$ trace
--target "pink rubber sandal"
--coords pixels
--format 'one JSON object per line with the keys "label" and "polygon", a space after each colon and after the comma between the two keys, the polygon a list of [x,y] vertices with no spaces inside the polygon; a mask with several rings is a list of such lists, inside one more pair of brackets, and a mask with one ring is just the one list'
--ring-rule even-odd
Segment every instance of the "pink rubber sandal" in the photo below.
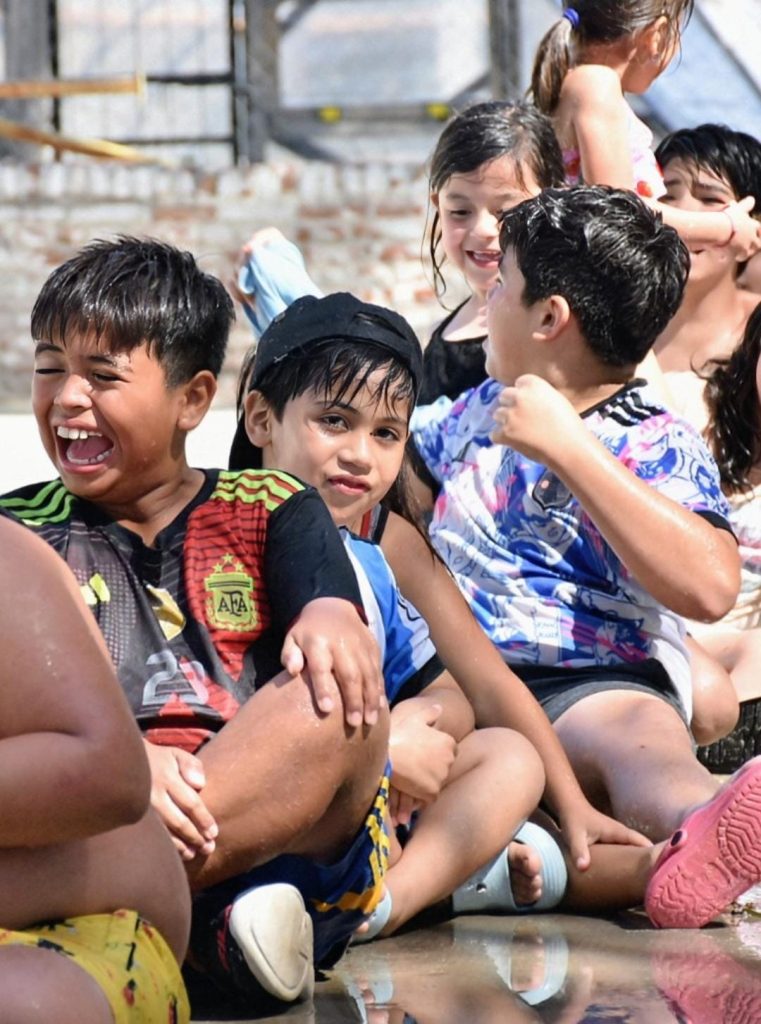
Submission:
{"label": "pink rubber sandal", "polygon": [[673,835],[661,854],[646,889],[645,908],[652,923],[659,928],[699,928],[727,909],[735,898],[761,880],[761,757],[756,757],[738,770],[708,803],[691,813]]}

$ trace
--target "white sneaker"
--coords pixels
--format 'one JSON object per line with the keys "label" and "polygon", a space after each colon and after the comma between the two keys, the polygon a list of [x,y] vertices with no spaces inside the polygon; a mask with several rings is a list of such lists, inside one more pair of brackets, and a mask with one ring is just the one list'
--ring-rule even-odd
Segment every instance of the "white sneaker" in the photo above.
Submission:
{"label": "white sneaker", "polygon": [[228,922],[229,932],[239,947],[249,970],[266,992],[285,1003],[311,999],[314,987],[313,948],[313,927],[302,897],[298,890],[290,884],[275,883],[250,889],[235,899]]}

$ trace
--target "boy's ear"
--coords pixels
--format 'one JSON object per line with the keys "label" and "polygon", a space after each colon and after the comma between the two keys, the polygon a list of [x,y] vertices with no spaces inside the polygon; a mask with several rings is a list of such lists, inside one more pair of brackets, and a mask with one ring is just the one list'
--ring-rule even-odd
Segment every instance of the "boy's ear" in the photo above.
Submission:
{"label": "boy's ear", "polygon": [[184,403],[179,414],[178,427],[183,430],[188,431],[192,430],[200,424],[206,414],[217,391],[217,379],[210,370],[202,370],[197,373],[187,382],[182,386],[184,394]]}
{"label": "boy's ear", "polygon": [[537,303],[538,322],[534,331],[537,340],[554,341],[562,335],[571,322],[572,314],[570,307],[566,299],[561,295],[554,294]]}
{"label": "boy's ear", "polygon": [[244,414],[246,434],[253,445],[258,448],[265,449],[270,442],[273,413],[270,404],[261,392],[257,390],[252,390],[246,395],[244,403]]}

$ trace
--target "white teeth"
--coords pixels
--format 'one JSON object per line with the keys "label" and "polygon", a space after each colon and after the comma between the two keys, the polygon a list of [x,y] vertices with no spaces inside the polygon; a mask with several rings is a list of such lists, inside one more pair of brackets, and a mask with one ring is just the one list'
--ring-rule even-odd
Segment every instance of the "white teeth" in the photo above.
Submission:
{"label": "white teeth", "polygon": [[99,455],[88,459],[79,459],[72,457],[69,453],[68,460],[72,465],[86,465],[97,464],[105,460],[110,454],[110,449],[105,451]]}
{"label": "white teeth", "polygon": [[99,432],[67,427],[63,426],[58,426],[56,430],[57,435],[65,439],[74,440],[83,440],[89,437],[99,437],[103,436]]}

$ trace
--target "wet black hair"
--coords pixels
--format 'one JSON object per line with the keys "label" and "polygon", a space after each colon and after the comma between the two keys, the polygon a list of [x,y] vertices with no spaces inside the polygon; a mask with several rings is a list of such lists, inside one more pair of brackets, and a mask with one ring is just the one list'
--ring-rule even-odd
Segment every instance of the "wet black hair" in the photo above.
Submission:
{"label": "wet black hair", "polygon": [[[734,130],[724,125],[705,123],[693,128],[681,129],[670,134],[663,139],[655,150],[655,155],[662,169],[677,158],[697,171],[702,169],[709,171],[726,182],[738,200],[751,195],[756,200],[755,214],[761,213],[761,141],[744,132]],[[741,273],[747,261],[736,263],[737,273]]]}
{"label": "wet black hair", "polygon": [[706,435],[717,462],[723,487],[727,493],[737,493],[750,488],[750,470],[761,462],[761,410],[757,384],[757,369],[761,355],[761,303],[759,303],[748,320],[742,341],[727,360],[714,361],[704,391],[709,417]]}
{"label": "wet black hair", "polygon": [[632,192],[601,186],[580,186],[569,189],[550,189],[504,213],[500,241],[503,250],[512,249],[525,282],[522,300],[527,306],[555,294],[563,296],[576,317],[587,343],[601,362],[611,366],[622,367],[638,364],[679,307],[689,269],[689,253],[676,232],[665,224]]}
{"label": "wet black hair", "polygon": [[653,23],[664,15],[668,20],[669,33],[668,41],[678,42],[683,28],[692,14],[695,0],[563,0],[564,13],[551,27],[540,41],[534,61],[529,94],[539,109],[550,116],[557,107],[563,82],[574,61],[574,47],[592,43],[614,43]]}
{"label": "wet black hair", "polygon": [[49,340],[65,345],[70,336],[91,334],[114,351],[129,352],[143,344],[164,369],[168,388],[175,387],[191,379],[198,371],[207,370],[218,376],[223,363],[230,328],[235,316],[232,301],[221,281],[200,269],[193,255],[161,241],[121,235],[114,240],[94,240],[53,271],[44,284],[33,307],[30,330],[35,341]]}
{"label": "wet black hair", "polygon": [[[540,187],[562,186],[565,177],[562,156],[551,122],[531,104],[496,101],[488,101],[469,106],[455,116],[442,131],[430,161],[429,186],[431,193],[437,193],[454,174],[467,174],[500,157],[509,156],[514,162],[516,180],[525,190],[528,171]],[[438,250],[441,240],[440,217],[439,212],[434,206],[429,237],[429,253],[432,263],[436,293],[441,297],[447,287],[440,269],[444,261],[439,259]]]}

